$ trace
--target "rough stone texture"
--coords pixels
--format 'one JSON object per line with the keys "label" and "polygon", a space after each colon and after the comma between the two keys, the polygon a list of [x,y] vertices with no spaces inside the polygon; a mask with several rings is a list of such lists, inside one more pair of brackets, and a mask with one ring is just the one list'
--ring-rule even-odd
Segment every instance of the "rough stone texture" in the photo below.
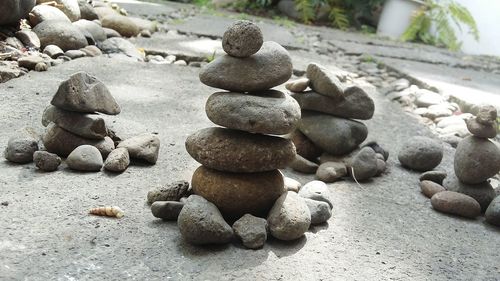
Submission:
{"label": "rough stone texture", "polygon": [[35,0],[3,0],[0,4],[0,25],[4,25],[17,23],[21,19],[25,18],[31,10],[35,5]]}
{"label": "rough stone texture", "polygon": [[479,204],[476,200],[469,196],[459,193],[451,191],[443,191],[435,194],[431,199],[431,203],[434,209],[446,213],[460,216],[468,218],[475,218],[481,214],[481,208]]}
{"label": "rough stone texture", "polygon": [[154,134],[146,133],[124,140],[118,144],[117,148],[123,147],[127,149],[131,158],[136,159],[143,160],[154,165],[157,161],[160,148],[160,139]]}
{"label": "rough stone texture", "polygon": [[299,192],[299,194],[301,197],[319,201],[326,202],[331,207],[329,208],[333,208],[333,203],[332,205],[330,190],[329,192],[328,187],[324,182],[315,180],[310,182],[309,182],[303,186]]}
{"label": "rough stone texture", "polygon": [[78,28],[67,22],[63,21],[56,21],[48,20],[42,22],[35,26],[36,27],[32,30],[36,33],[40,40],[42,48],[43,48],[49,45],[55,45],[59,47],[64,51],[78,49],[82,48],[88,45],[87,41],[85,37]]}
{"label": "rough stone texture", "polygon": [[486,139],[479,138],[471,136],[464,139],[458,144],[455,155],[454,166],[455,173],[462,182],[470,184],[475,184],[483,182],[496,174],[500,171],[500,150],[494,143]]}
{"label": "rough stone texture", "polygon": [[192,187],[195,194],[202,196],[216,205],[225,216],[233,218],[238,218],[247,213],[258,216],[266,215],[278,197],[286,191],[284,187],[283,176],[278,170],[268,172],[256,173],[226,173],[206,168],[201,166],[194,172],[192,180]]}
{"label": "rough stone texture", "polygon": [[332,216],[332,212],[331,209],[327,203],[325,202],[315,200],[304,198],[304,200],[308,207],[311,215],[311,224],[313,225],[322,224],[326,222]]}
{"label": "rough stone texture", "polygon": [[435,194],[446,190],[443,186],[435,182],[428,180],[421,180],[420,183],[421,192],[426,196],[429,198],[430,198]]}
{"label": "rough stone texture", "polygon": [[322,150],[319,148],[310,140],[302,133],[298,130],[293,131],[287,138],[291,139],[294,144],[296,148],[296,153],[301,156],[309,160],[313,160],[317,158],[322,154]]}
{"label": "rough stone texture", "polygon": [[485,221],[489,223],[496,226],[500,226],[500,196],[497,196],[490,204],[485,213]]}
{"label": "rough stone texture", "polygon": [[422,181],[426,180],[434,182],[441,185],[443,184],[443,180],[447,177],[447,173],[444,171],[428,171],[423,173],[422,173],[419,178],[420,181]]}
{"label": "rough stone texture", "polygon": [[149,205],[157,201],[179,201],[180,199],[188,194],[189,182],[185,181],[174,181],[176,182],[169,183],[157,189],[149,191],[147,195],[147,201]]}
{"label": "rough stone texture", "polygon": [[195,195],[191,195],[187,200],[178,217],[178,226],[182,236],[186,242],[196,245],[215,244],[222,244],[229,243],[233,236],[233,229],[227,224],[216,206],[200,196]]}
{"label": "rough stone texture", "polygon": [[312,142],[325,151],[333,155],[343,155],[352,151],[361,143],[365,140],[368,134],[366,126],[359,122],[327,115],[310,111],[303,111],[301,122],[299,122],[299,128],[301,132],[309,138]]}
{"label": "rough stone texture", "polygon": [[309,86],[310,80],[307,78],[303,77],[296,80],[291,81],[285,84],[285,88],[290,91],[298,93],[304,92],[307,88]]}
{"label": "rough stone texture", "polygon": [[106,159],[104,164],[104,168],[109,171],[116,172],[122,172],[126,170],[130,163],[130,160],[128,150],[125,148],[121,147],[114,150],[110,153]]}
{"label": "rough stone texture", "polygon": [[498,124],[495,123],[491,124],[483,124],[477,121],[477,118],[473,118],[466,120],[467,129],[475,136],[481,138],[494,138],[497,134],[497,130]]}
{"label": "rough stone texture", "polygon": [[184,207],[184,203],[175,201],[155,201],[151,206],[151,211],[154,217],[161,218],[161,219],[169,221],[177,220],[179,215],[183,208]]}
{"label": "rough stone texture", "polygon": [[86,113],[101,112],[107,114],[115,115],[121,112],[120,106],[118,105],[108,89],[101,81],[85,72],[78,72],[72,75],[71,75],[69,79],[62,82],[59,87],[51,102],[51,104],[65,110]]}
{"label": "rough stone texture", "polygon": [[315,174],[319,166],[315,163],[306,159],[301,156],[297,154],[294,159],[288,166],[294,170],[295,171],[300,172],[306,174]]}
{"label": "rough stone texture", "polygon": [[296,99],[302,109],[321,112],[340,117],[367,120],[372,118],[374,111],[374,102],[366,93],[362,88],[355,86],[345,88],[344,95],[345,99],[339,102],[329,97],[314,92],[310,92],[293,94],[292,97]]}
{"label": "rough stone texture", "polygon": [[319,165],[319,166],[316,172],[316,176],[319,180],[324,182],[327,183],[331,183],[336,181],[347,175],[347,169],[345,164],[341,162],[326,162]]}
{"label": "rough stone texture", "polygon": [[103,165],[103,159],[101,154],[99,150],[95,147],[91,145],[83,145],[78,147],[70,153],[65,161],[69,168],[80,171],[100,171]]}
{"label": "rough stone texture", "polygon": [[77,21],[72,24],[81,30],[79,31],[85,32],[83,31],[90,33],[93,39],[97,42],[101,42],[106,40],[107,38],[106,34],[101,25],[93,21],[83,19]]}
{"label": "rough stone texture", "polygon": [[54,153],[62,157],[68,156],[73,150],[79,146],[87,144],[95,146],[101,153],[104,158],[115,148],[112,138],[106,137],[102,140],[95,140],[83,138],[77,135],[71,133],[52,123],[48,126],[47,130],[42,139],[45,147],[47,151]]}
{"label": "rough stone texture", "polygon": [[251,249],[255,249],[262,248],[267,240],[267,222],[265,219],[253,216],[249,214],[245,214],[245,215],[235,222],[232,227],[235,234],[242,242],[244,246]]}
{"label": "rough stone texture", "polygon": [[69,23],[71,22],[67,16],[59,9],[55,7],[47,5],[37,5],[31,11],[29,16],[29,20],[32,26],[35,26],[44,21],[60,21]]}
{"label": "rough stone texture", "polygon": [[263,44],[263,36],[261,31],[259,27],[250,21],[244,20],[239,20],[229,27],[223,36],[222,41],[222,46],[225,52],[230,55],[236,57],[242,57],[240,58],[248,57],[258,52]]}
{"label": "rough stone texture", "polygon": [[141,31],[137,25],[132,20],[125,16],[119,15],[108,15],[101,19],[102,27],[109,28],[116,30],[119,34],[126,37],[130,37],[138,35]]}
{"label": "rough stone texture", "polygon": [[433,139],[426,137],[419,136],[415,136],[410,138],[405,141],[399,151],[398,158],[401,164],[407,168],[419,171],[427,171],[432,169],[439,165],[443,157],[443,148],[441,144],[437,141]]}
{"label": "rough stone texture", "polygon": [[292,76],[292,63],[289,55],[287,51],[277,43],[268,40],[257,53],[250,57],[246,58],[237,58],[226,55],[216,58],[215,60],[203,67],[199,75],[201,82],[212,87],[238,92],[255,92],[269,89],[279,85],[287,81]]}
{"label": "rough stone texture", "polygon": [[186,140],[186,150],[195,160],[209,168],[215,169],[220,171],[253,173],[274,170],[280,168],[285,168],[294,158],[296,154],[294,144],[289,140],[278,137],[248,133],[241,131],[213,127],[201,130],[189,136]]}
{"label": "rough stone texture", "polygon": [[495,190],[492,187],[490,183],[486,182],[481,183],[472,185],[460,182],[458,178],[454,175],[450,175],[444,180],[443,185],[447,190],[456,192],[464,194],[469,196],[473,198],[480,204],[482,212],[484,212],[490,203],[496,196]]}
{"label": "rough stone texture", "polygon": [[47,127],[52,122],[56,124],[60,127],[70,132],[83,137],[93,139],[103,139],[107,134],[107,129],[104,120],[99,115],[89,114],[84,114],[63,110],[53,106],[48,106],[45,110],[42,117],[42,124]]}
{"label": "rough stone texture", "polygon": [[336,101],[341,101],[345,98],[343,88],[341,83],[335,74],[330,71],[324,67],[316,63],[312,63],[308,65],[306,72],[306,76],[310,81],[310,86],[313,90],[319,94],[330,97]]}
{"label": "rough stone texture", "polygon": [[480,123],[486,125],[495,123],[497,119],[497,111],[495,107],[490,105],[485,105],[487,106],[482,106],[480,107],[476,116],[476,120]]}
{"label": "rough stone texture", "polygon": [[21,164],[28,163],[33,161],[33,153],[39,149],[38,144],[38,139],[34,136],[30,134],[25,130],[21,130],[16,132],[14,136],[10,137],[4,152],[4,157],[11,162]]}
{"label": "rough stone texture", "polygon": [[368,179],[376,175],[378,171],[377,159],[375,151],[370,147],[364,147],[354,156],[350,162],[350,167],[348,171],[352,177],[359,181],[363,181]]}
{"label": "rough stone texture", "polygon": [[280,196],[276,201],[267,218],[268,225],[272,236],[280,240],[288,241],[297,239],[303,236],[308,229],[311,223],[311,215],[308,207],[304,199],[300,197],[297,193],[291,192],[287,192]]}
{"label": "rough stone texture", "polygon": [[296,101],[288,95],[278,91],[272,90],[262,92],[258,94],[246,94],[227,92],[219,92],[212,95],[208,98],[205,109],[207,115],[210,120],[216,124],[224,127],[256,133],[282,135],[289,133],[294,130],[300,118],[301,114],[300,108]]}
{"label": "rough stone texture", "polygon": [[37,168],[43,171],[47,172],[51,172],[57,170],[57,169],[61,163],[61,158],[55,154],[47,152],[48,151],[35,151],[33,155],[33,160]]}

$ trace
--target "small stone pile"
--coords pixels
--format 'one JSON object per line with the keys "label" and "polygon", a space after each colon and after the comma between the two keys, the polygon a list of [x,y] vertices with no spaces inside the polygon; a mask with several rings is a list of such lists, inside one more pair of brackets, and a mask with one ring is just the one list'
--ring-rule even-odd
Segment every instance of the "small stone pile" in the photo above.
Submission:
{"label": "small stone pile", "polygon": [[[343,157],[354,151],[367,138],[368,132],[367,127],[362,123],[352,119],[368,120],[373,117],[375,107],[372,99],[362,87],[347,81],[345,73],[341,70],[331,71],[316,63],[312,63],[307,66],[306,77],[287,83],[286,88],[292,92],[292,97],[297,100],[302,110],[302,117],[297,130],[291,134],[290,138],[297,147],[297,157],[291,165],[292,169],[305,173],[316,173],[317,178],[326,182],[333,182],[349,174],[357,180],[365,180],[382,173],[385,169],[388,153],[375,142],[370,142],[351,159],[343,159]],[[316,164],[318,158],[324,151],[330,155],[320,157],[321,165]],[[306,91],[309,86],[312,90]]]}

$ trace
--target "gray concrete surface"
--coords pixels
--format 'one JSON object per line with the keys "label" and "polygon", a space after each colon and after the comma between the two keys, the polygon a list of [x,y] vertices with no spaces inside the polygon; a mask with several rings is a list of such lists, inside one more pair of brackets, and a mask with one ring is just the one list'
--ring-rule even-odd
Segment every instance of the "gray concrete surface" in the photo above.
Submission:
{"label": "gray concrete surface", "polygon": [[[237,243],[219,247],[194,247],[183,242],[175,223],[159,221],[152,216],[146,203],[147,191],[159,184],[182,179],[188,180],[198,164],[184,150],[184,140],[192,132],[211,125],[204,113],[205,99],[215,90],[202,85],[198,80],[198,68],[125,62],[101,58],[86,58],[63,64],[44,73],[31,72],[25,76],[0,85],[0,149],[3,150],[11,132],[23,126],[33,126],[41,130],[40,120],[43,109],[48,104],[60,81],[79,70],[88,71],[104,81],[123,108],[119,118],[132,122],[131,130],[147,129],[158,133],[162,143],[159,160],[155,166],[132,166],[122,175],[103,173],[75,173],[62,166],[58,172],[46,174],[36,171],[33,164],[15,165],[0,160],[0,202],[9,201],[9,206],[0,206],[0,279],[5,280],[497,280],[500,275],[499,252],[500,230],[486,225],[482,219],[466,220],[441,214],[431,208],[430,201],[419,193],[418,173],[403,170],[397,162],[397,151],[402,140],[414,135],[431,135],[427,129],[401,111],[400,107],[375,94],[376,114],[369,122],[369,138],[377,140],[391,152],[387,174],[359,186],[350,180],[329,185],[334,203],[333,216],[326,225],[312,228],[302,240],[286,243],[271,239],[262,250],[245,250]],[[88,209],[102,205],[118,205],[125,211],[125,217],[119,220],[87,215]],[[453,150],[447,147],[442,168],[450,170]],[[313,178],[285,170],[286,174],[304,183]]]}

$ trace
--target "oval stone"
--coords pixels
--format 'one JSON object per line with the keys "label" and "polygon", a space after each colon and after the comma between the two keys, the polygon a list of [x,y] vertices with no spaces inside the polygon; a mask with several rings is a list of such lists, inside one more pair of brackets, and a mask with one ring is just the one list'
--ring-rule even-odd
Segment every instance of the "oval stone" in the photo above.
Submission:
{"label": "oval stone", "polygon": [[78,28],[69,23],[65,21],[56,21],[49,20],[41,22],[32,30],[36,33],[40,40],[42,48],[44,48],[49,45],[55,45],[61,48],[63,51],[80,49],[88,45],[87,40]]}
{"label": "oval stone", "polygon": [[491,202],[496,196],[495,191],[489,182],[485,182],[473,185],[463,183],[459,181],[455,175],[451,175],[446,177],[442,185],[448,190],[464,194],[469,196],[473,198],[480,204],[482,212],[486,210]]}
{"label": "oval stone", "polygon": [[431,199],[431,203],[433,208],[441,212],[450,214],[457,215],[468,218],[474,218],[480,215],[481,211],[481,207],[477,201],[471,197],[463,194],[451,191],[443,191],[435,194]]}
{"label": "oval stone", "polygon": [[485,213],[485,221],[493,225],[500,226],[500,196],[497,196],[490,204]]}
{"label": "oval stone", "polygon": [[469,136],[461,141],[458,145],[455,153],[454,166],[455,172],[457,176],[462,182],[470,184],[475,184],[483,182],[496,174],[500,171],[500,151],[496,145],[487,139],[480,138],[472,136]]}
{"label": "oval stone", "polygon": [[250,21],[245,20],[241,20],[236,22],[227,29],[223,36],[222,43],[223,48],[225,52],[232,56],[237,57],[248,57],[256,53],[261,47],[263,43],[263,36],[261,31],[259,27]]}
{"label": "oval stone", "polygon": [[429,180],[422,180],[424,181],[420,181],[421,192],[427,197],[431,199],[434,194],[447,190],[444,187],[439,184]]}
{"label": "oval stone", "polygon": [[299,127],[300,131],[309,138],[312,142],[325,151],[333,155],[344,155],[350,153],[364,141],[369,133],[366,126],[359,122],[310,111],[303,111],[301,120],[299,123]]}
{"label": "oval stone", "polygon": [[233,218],[238,218],[248,213],[258,216],[263,216],[270,210],[276,200],[285,192],[284,182],[282,174],[277,170],[259,173],[227,173],[211,169],[201,166],[194,173],[192,179],[192,187],[194,193],[203,197],[217,206],[225,216]]}
{"label": "oval stone", "polygon": [[267,41],[257,53],[247,58],[238,58],[226,55],[217,58],[202,69],[199,75],[201,82],[212,87],[238,92],[252,92],[266,90],[274,87],[286,82],[291,77],[293,68],[291,59],[288,53],[282,46],[275,42]]}
{"label": "oval stone", "polygon": [[420,171],[426,171],[431,170],[440,164],[443,156],[443,148],[441,144],[437,141],[433,139],[426,137],[419,136],[415,136],[410,138],[404,142],[402,147],[399,152],[398,157],[399,160],[402,165],[410,169]]}
{"label": "oval stone", "polygon": [[211,127],[198,131],[187,138],[186,143],[186,148],[189,154],[198,162],[207,167],[221,171],[251,173],[269,171],[285,167],[294,160],[296,154],[294,145],[290,140],[278,137],[258,134],[253,134],[241,131],[215,127]]}
{"label": "oval stone", "polygon": [[229,92],[219,92],[212,95],[208,98],[205,109],[209,119],[216,124],[232,129],[242,130],[253,133],[272,134],[280,135],[289,133],[293,130],[300,119],[301,115],[300,108],[297,102],[288,95],[278,91],[271,90],[256,94],[245,94]]}

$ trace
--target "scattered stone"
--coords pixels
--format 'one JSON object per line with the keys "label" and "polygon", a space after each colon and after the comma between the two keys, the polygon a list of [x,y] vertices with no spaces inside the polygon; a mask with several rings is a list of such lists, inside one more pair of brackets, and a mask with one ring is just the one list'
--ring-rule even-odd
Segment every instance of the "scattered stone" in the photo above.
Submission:
{"label": "scattered stone", "polygon": [[335,74],[331,72],[324,67],[316,63],[312,63],[307,66],[306,75],[310,82],[310,86],[313,90],[319,94],[330,97],[336,101],[342,101],[344,98],[343,88],[341,83]]}
{"label": "scattered stone", "polygon": [[62,49],[55,45],[49,45],[44,48],[43,53],[54,59],[64,55],[64,51]]}
{"label": "scattered stone", "polygon": [[24,67],[30,70],[34,70],[36,65],[39,63],[44,63],[44,62],[43,58],[37,55],[30,55],[28,56],[19,58],[18,61],[18,63],[20,67]]}
{"label": "scattered stone", "polygon": [[74,170],[81,171],[100,171],[103,165],[103,159],[101,154],[99,150],[95,147],[91,145],[83,145],[78,147],[70,153],[66,160],[68,167]]}
{"label": "scattered stone", "polygon": [[344,91],[344,99],[340,102],[327,96],[326,96],[312,92],[300,93],[292,94],[292,97],[296,99],[302,109],[316,111],[340,117],[367,120],[372,118],[374,113],[374,102],[366,93],[363,89],[357,86],[346,87]]}
{"label": "scattered stone", "polygon": [[103,139],[107,134],[107,129],[104,120],[99,115],[91,114],[84,114],[63,110],[53,106],[48,106],[45,110],[42,117],[42,124],[47,127],[52,122],[56,124],[60,127],[70,132],[83,137],[93,139]]}
{"label": "scattered stone", "polygon": [[441,185],[432,181],[426,180],[422,180],[424,181],[420,181],[420,185],[422,193],[427,197],[430,198],[435,194],[439,192],[445,191],[446,189]]}
{"label": "scattered stone", "polygon": [[311,111],[303,111],[301,120],[299,123],[299,130],[305,135],[316,145],[325,151],[333,155],[344,155],[352,151],[365,140],[368,134],[367,127],[363,124],[356,121],[340,118]]}
{"label": "scattered stone", "polygon": [[334,208],[330,198],[330,193],[327,186],[324,182],[315,180],[308,183],[302,187],[298,194],[302,197],[314,200],[325,202],[331,207],[329,208]]}
{"label": "scattered stone", "polygon": [[69,23],[62,21],[46,20],[35,26],[36,27],[32,30],[36,33],[40,40],[42,48],[44,48],[49,45],[55,45],[61,48],[63,51],[80,49],[88,45],[87,40],[78,28]]}
{"label": "scattered stone", "polygon": [[296,130],[290,134],[289,139],[291,139],[294,144],[296,148],[296,153],[301,156],[309,160],[313,160],[317,158],[322,154],[322,150],[319,148],[310,140],[303,134],[298,130]]}
{"label": "scattered stone", "polygon": [[136,61],[144,61],[144,54],[139,51],[131,42],[123,38],[119,37],[114,37],[110,38],[101,43],[100,47],[103,53],[113,55],[123,55]]}
{"label": "scattered stone", "polygon": [[160,218],[167,221],[173,221],[178,219],[179,215],[182,210],[184,206],[184,203],[175,201],[157,201],[151,204],[151,211],[154,217]]}
{"label": "scattered stone", "polygon": [[477,122],[486,125],[494,124],[496,122],[497,118],[497,111],[495,107],[490,105],[485,105],[487,106],[481,106],[476,117]]}
{"label": "scattered stone", "polygon": [[90,113],[99,112],[114,115],[119,114],[121,110],[119,106],[105,85],[95,77],[83,72],[79,72],[70,76],[68,80],[62,82],[59,87],[50,104],[65,110],[86,113]]}
{"label": "scattered stone", "polygon": [[444,99],[440,94],[424,89],[419,89],[419,90],[417,94],[417,99],[415,100],[415,104],[419,107],[428,107],[432,105],[437,105],[442,103],[446,101]]}
{"label": "scattered stone", "polygon": [[212,95],[208,98],[205,109],[207,115],[210,120],[218,125],[233,129],[241,130],[253,133],[269,134],[280,135],[289,133],[293,130],[300,119],[301,113],[300,108],[296,101],[289,96],[279,91],[272,90],[252,94],[225,92],[219,92]]}
{"label": "scattered stone", "polygon": [[350,165],[350,169],[347,170],[355,180],[359,181],[363,181],[368,179],[376,175],[378,171],[377,159],[375,151],[370,147],[363,147],[352,159]]}
{"label": "scattered stone", "polygon": [[496,196],[495,190],[493,188],[490,183],[486,181],[481,183],[472,185],[461,182],[459,180],[455,175],[451,175],[444,180],[443,185],[447,190],[456,192],[464,194],[474,198],[480,205],[483,213],[487,208],[491,202]]}
{"label": "scattered stone", "polygon": [[271,235],[280,240],[288,241],[297,239],[303,236],[308,229],[311,223],[311,215],[308,207],[304,199],[300,197],[294,192],[287,192],[278,198],[270,212],[267,220]]}
{"label": "scattered stone", "polygon": [[304,200],[308,207],[311,215],[311,225],[316,225],[325,223],[332,216],[332,212],[330,207],[329,206],[326,202],[318,201],[310,199],[305,198]]}
{"label": "scattered stone", "polygon": [[47,172],[51,172],[57,170],[57,169],[61,163],[61,158],[55,154],[45,151],[35,151],[33,155],[33,160],[37,168],[43,171]]}
{"label": "scattered stone", "polygon": [[187,200],[178,217],[178,226],[182,236],[189,243],[197,245],[212,244],[222,244],[229,243],[233,236],[233,229],[224,220],[220,212],[215,205],[202,197],[195,195],[191,195]]}
{"label": "scattered stone", "polygon": [[187,195],[189,188],[189,183],[186,181],[175,181],[159,188],[154,190],[149,191],[147,195],[147,201],[149,205],[157,201],[179,201],[183,197]]}
{"label": "scattered stone", "polygon": [[233,224],[232,228],[235,234],[242,242],[245,247],[252,249],[257,249],[263,247],[267,239],[267,222],[265,219],[253,216],[249,214],[246,214],[238,220]]}
{"label": "scattered stone", "polygon": [[26,18],[35,5],[35,0],[22,0],[24,1],[16,0],[3,0],[0,4],[0,25],[6,25],[18,23],[20,19]]}
{"label": "scattered stone", "polygon": [[303,77],[293,81],[286,83],[285,88],[290,91],[298,93],[303,92],[306,90],[309,85],[310,81],[308,78]]}
{"label": "scattered stone", "polygon": [[454,165],[454,169],[457,176],[462,182],[469,184],[475,184],[483,182],[496,174],[500,171],[500,150],[495,144],[487,139],[479,138],[471,136],[462,140],[458,145],[455,154]]}
{"label": "scattered stone", "polygon": [[496,226],[500,226],[500,196],[497,196],[490,204],[485,213],[485,221],[489,223]]}
{"label": "scattered stone", "polygon": [[152,164],[156,163],[158,158],[160,146],[160,139],[155,134],[145,133],[125,140],[120,143],[117,148],[123,147],[127,149],[131,158],[136,159],[143,160]]}
{"label": "scattered stone", "polygon": [[130,161],[129,154],[127,149],[122,147],[123,148],[118,148],[114,150],[110,153],[106,159],[104,164],[104,168],[109,171],[116,172],[122,172],[126,170],[130,163]]}
{"label": "scattered stone", "polygon": [[200,130],[187,138],[186,143],[186,150],[195,160],[209,168],[230,172],[242,172],[251,173],[256,172],[269,171],[280,168],[285,168],[294,158],[296,153],[294,145],[290,140],[273,136],[255,134],[234,130],[215,127]]}
{"label": "scattered stone", "polygon": [[492,138],[496,137],[497,133],[497,125],[496,123],[490,124],[483,124],[479,122],[476,119],[478,118],[471,118],[466,121],[467,129],[475,136],[481,138]]}
{"label": "scattered stone", "polygon": [[92,45],[90,45],[86,47],[79,50],[82,51],[86,56],[91,57],[95,57],[100,56],[102,55],[102,51],[97,47]]}
{"label": "scattered stone", "polygon": [[33,161],[33,153],[39,149],[38,144],[38,140],[37,136],[33,134],[31,128],[25,128],[16,132],[13,136],[9,138],[7,146],[4,152],[4,158],[11,162],[22,164],[29,163]]}
{"label": "scattered stone", "polygon": [[347,175],[347,169],[345,164],[340,162],[326,162],[321,164],[318,168],[316,172],[316,176],[319,180],[324,182],[326,183],[330,183],[334,182]]}
{"label": "scattered stone", "polygon": [[398,157],[399,161],[403,166],[413,170],[422,171],[427,171],[431,170],[440,164],[443,156],[443,148],[441,144],[437,141],[433,139],[427,137],[419,136],[415,136],[405,141],[399,152]]}
{"label": "scattered stone", "polygon": [[72,60],[84,57],[87,55],[82,51],[78,50],[69,50],[65,52],[64,55],[72,59]]}
{"label": "scattered stone", "polygon": [[21,29],[20,31],[16,32],[16,36],[26,47],[31,48],[39,49],[41,47],[41,43],[40,40],[36,34],[32,31],[28,29]]}
{"label": "scattered stone", "polygon": [[478,202],[471,197],[463,194],[451,191],[443,191],[439,192],[432,196],[431,201],[433,208],[441,212],[460,216],[468,218],[475,218],[481,214],[481,208]]}
{"label": "scattered stone", "polygon": [[195,194],[202,196],[217,206],[225,216],[237,218],[247,213],[258,216],[265,215],[271,208],[278,197],[285,192],[283,177],[279,170],[257,173],[228,173],[210,169],[201,166],[194,172],[192,180],[192,187]]}
{"label": "scattered stone", "polygon": [[431,181],[441,185],[443,184],[443,180],[447,177],[447,173],[444,171],[428,171],[423,173],[422,173],[419,179],[421,181]]}
{"label": "scattered stone", "polygon": [[227,55],[219,57],[202,68],[199,75],[201,82],[209,86],[236,92],[256,92],[266,90],[272,88],[285,82],[291,77],[293,68],[290,56],[280,44],[270,41],[264,43],[260,51],[248,58],[237,58]]}
{"label": "scattered stone", "polygon": [[297,154],[294,159],[288,166],[294,170],[295,171],[307,174],[312,174],[316,173],[319,167],[318,164],[308,160]]}
{"label": "scattered stone", "polygon": [[248,57],[258,52],[263,44],[263,36],[261,31],[259,27],[255,24],[250,21],[244,20],[239,20],[232,24],[225,32],[222,39],[222,46],[225,52],[230,56],[243,58]]}
{"label": "scattered stone", "polygon": [[301,183],[294,179],[288,177],[284,177],[284,185],[286,190],[288,191],[292,191],[298,193],[301,187]]}
{"label": "scattered stone", "polygon": [[371,142],[367,142],[363,147],[369,147],[373,149],[376,153],[381,155],[383,156],[381,160],[387,161],[389,157],[389,151],[388,151],[381,147],[378,143],[374,141],[369,141]]}
{"label": "scattered stone", "polygon": [[95,146],[101,153],[104,158],[115,148],[114,143],[112,139],[106,136],[103,140],[97,140],[87,139],[74,134],[69,132],[65,130],[53,123],[48,126],[46,133],[43,137],[43,142],[45,147],[47,151],[54,153],[62,157],[68,156],[73,150],[79,146],[87,144]]}
{"label": "scattered stone", "polygon": [[134,21],[125,16],[116,14],[114,15],[108,15],[101,19],[102,27],[109,28],[116,30],[120,35],[127,37],[132,37],[138,35],[140,32],[139,28]]}

